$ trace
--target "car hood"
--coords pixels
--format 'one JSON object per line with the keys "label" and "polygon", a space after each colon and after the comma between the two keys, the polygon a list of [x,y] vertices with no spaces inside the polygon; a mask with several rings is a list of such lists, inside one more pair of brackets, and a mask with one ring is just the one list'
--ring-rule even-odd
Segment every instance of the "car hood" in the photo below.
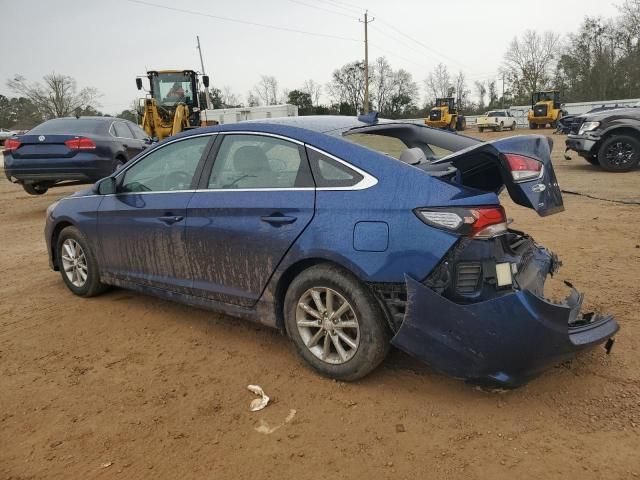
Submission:
{"label": "car hood", "polygon": [[640,108],[636,107],[631,107],[629,108],[623,108],[613,109],[581,115],[579,116],[586,121],[601,121],[607,119],[614,120],[618,118],[627,118],[632,117],[640,120]]}

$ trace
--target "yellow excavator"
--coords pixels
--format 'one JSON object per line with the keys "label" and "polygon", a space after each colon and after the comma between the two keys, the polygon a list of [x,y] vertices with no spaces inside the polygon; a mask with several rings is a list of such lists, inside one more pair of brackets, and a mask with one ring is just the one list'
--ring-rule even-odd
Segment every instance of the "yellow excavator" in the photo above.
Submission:
{"label": "yellow excavator", "polygon": [[[177,134],[184,130],[217,123],[201,120],[201,111],[206,109],[206,100],[199,90],[198,73],[192,70],[164,70],[162,71],[148,71],[147,76],[149,83],[148,95],[141,102],[142,127],[149,136],[160,141],[167,137]],[[136,77],[136,85],[139,91],[143,89],[143,77]],[[206,89],[209,85],[209,79],[208,75],[202,75],[202,83]]]}
{"label": "yellow excavator", "polygon": [[528,114],[529,127],[532,129],[543,128],[548,124],[553,128],[557,128],[558,122],[562,117],[563,113],[561,108],[560,97],[560,92],[557,90],[552,90],[548,91],[543,91],[535,92],[531,98],[531,103],[532,107]]}
{"label": "yellow excavator", "polygon": [[425,124],[432,127],[452,130],[463,131],[466,127],[466,119],[460,112],[455,98],[451,97],[447,97],[445,98],[436,98],[435,106],[430,109],[428,118],[424,120]]}

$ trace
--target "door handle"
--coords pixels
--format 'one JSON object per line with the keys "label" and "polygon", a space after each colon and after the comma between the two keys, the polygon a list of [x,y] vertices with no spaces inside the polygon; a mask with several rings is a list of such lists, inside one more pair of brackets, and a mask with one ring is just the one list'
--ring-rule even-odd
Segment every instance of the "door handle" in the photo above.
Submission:
{"label": "door handle", "polygon": [[296,221],[297,217],[278,215],[273,215],[269,216],[262,216],[261,219],[263,221],[275,225],[279,225],[290,224]]}
{"label": "door handle", "polygon": [[158,217],[159,220],[167,224],[167,225],[171,225],[182,220],[183,220],[184,216],[169,215],[168,216],[164,216]]}

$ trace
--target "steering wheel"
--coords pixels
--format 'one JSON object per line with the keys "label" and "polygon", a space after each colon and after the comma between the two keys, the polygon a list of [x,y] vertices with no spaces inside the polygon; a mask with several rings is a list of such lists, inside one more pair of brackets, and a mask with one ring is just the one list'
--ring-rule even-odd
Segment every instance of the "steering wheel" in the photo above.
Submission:
{"label": "steering wheel", "polygon": [[185,172],[180,171],[176,171],[171,173],[164,177],[163,184],[164,189],[168,191],[182,190],[185,185],[190,186],[193,177]]}

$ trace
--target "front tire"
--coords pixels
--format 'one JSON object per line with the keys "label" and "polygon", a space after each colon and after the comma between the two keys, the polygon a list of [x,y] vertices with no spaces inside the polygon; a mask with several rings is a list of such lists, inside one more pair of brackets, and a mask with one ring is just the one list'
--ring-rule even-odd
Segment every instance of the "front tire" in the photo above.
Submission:
{"label": "front tire", "polygon": [[603,169],[612,172],[627,172],[636,168],[640,161],[640,142],[634,137],[627,135],[612,135],[603,142],[598,152],[598,161]]}
{"label": "front tire", "polygon": [[59,269],[63,280],[67,286],[74,294],[84,297],[89,297],[97,295],[105,291],[108,287],[100,282],[98,264],[86,238],[76,227],[70,226],[63,229],[59,234],[56,246],[56,252]]}
{"label": "front tire", "polygon": [[513,123],[512,124],[510,128],[511,131],[514,131],[516,128],[516,124],[515,122]]}
{"label": "front tire", "polygon": [[390,347],[390,335],[383,311],[370,290],[350,273],[337,266],[324,264],[311,267],[296,277],[288,288],[285,298],[284,311],[286,329],[298,352],[310,366],[323,375],[337,380],[352,381],[364,377],[378,366],[385,359]]}
{"label": "front tire", "polygon": [[26,183],[22,185],[25,192],[31,195],[41,195],[45,194],[48,190],[48,187],[38,184],[26,184]]}

